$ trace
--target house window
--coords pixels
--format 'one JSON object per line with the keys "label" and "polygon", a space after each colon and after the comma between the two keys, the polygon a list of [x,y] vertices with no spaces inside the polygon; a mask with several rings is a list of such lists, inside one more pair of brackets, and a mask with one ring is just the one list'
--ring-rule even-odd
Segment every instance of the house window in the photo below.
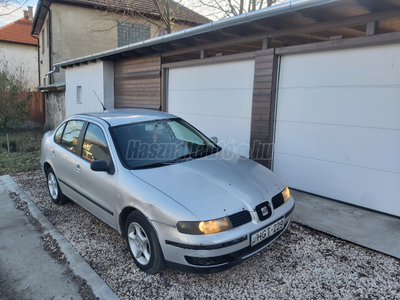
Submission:
{"label": "house window", "polygon": [[82,104],[82,86],[77,86],[76,89],[76,94],[77,104]]}
{"label": "house window", "polygon": [[118,47],[124,46],[130,44],[144,40],[149,39],[150,37],[150,26],[141,25],[128,23],[118,22]]}

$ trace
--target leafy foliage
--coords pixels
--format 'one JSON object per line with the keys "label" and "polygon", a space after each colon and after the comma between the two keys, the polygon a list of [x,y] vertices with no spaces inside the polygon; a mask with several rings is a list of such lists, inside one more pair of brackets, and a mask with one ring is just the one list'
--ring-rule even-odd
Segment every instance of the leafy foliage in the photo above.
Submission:
{"label": "leafy foliage", "polygon": [[22,93],[28,90],[27,86],[27,82],[24,70],[22,66],[10,67],[7,61],[3,59],[0,62],[0,130],[19,123],[29,114],[28,108],[29,104],[29,96]]}

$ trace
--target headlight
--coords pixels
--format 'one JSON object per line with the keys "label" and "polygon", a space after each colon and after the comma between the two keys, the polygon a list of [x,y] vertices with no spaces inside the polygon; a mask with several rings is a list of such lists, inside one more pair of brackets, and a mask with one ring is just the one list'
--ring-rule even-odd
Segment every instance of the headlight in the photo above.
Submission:
{"label": "headlight", "polygon": [[287,187],[282,191],[283,199],[284,197],[284,202],[286,202],[290,197],[290,192],[288,187]]}
{"label": "headlight", "polygon": [[181,221],[177,223],[177,227],[179,232],[189,234],[194,234],[198,235],[207,234],[212,234],[227,230],[232,228],[232,225],[228,217],[224,217],[219,219],[207,221]]}

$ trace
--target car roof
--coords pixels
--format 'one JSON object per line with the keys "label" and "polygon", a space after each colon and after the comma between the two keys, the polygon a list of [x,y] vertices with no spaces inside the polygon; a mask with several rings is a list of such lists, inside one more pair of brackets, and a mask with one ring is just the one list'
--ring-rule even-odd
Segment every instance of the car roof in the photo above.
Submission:
{"label": "car roof", "polygon": [[91,116],[89,117],[99,118],[107,122],[111,126],[115,126],[132,123],[164,119],[176,118],[177,116],[163,112],[159,111],[142,109],[114,109],[112,110],[108,110],[101,112],[86,113],[82,114],[77,114],[73,116],[74,118],[85,117]]}

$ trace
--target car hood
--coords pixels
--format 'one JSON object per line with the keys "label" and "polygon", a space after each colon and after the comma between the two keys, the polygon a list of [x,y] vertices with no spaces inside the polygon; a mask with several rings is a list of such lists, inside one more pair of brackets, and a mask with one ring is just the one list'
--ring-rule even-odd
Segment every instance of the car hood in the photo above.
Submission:
{"label": "car hood", "polygon": [[245,210],[253,211],[258,204],[266,201],[270,201],[273,196],[282,191],[285,187],[278,177],[265,167],[249,159],[235,155],[230,152],[223,150],[216,154],[201,158],[156,168],[139,170],[131,170],[131,173],[181,204],[200,220],[209,220],[218,218]]}

